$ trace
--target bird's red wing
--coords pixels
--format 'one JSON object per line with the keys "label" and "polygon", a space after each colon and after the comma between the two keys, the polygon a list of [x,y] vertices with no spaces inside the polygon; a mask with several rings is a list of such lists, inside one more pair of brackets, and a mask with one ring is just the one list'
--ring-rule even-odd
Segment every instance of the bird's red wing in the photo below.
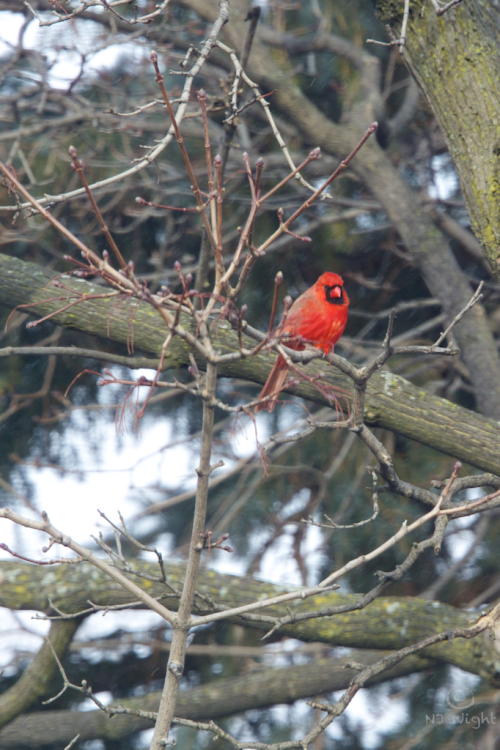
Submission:
{"label": "bird's red wing", "polygon": [[330,329],[328,335],[328,340],[332,345],[336,343],[342,335],[346,325],[347,319],[347,309],[344,308],[338,318],[331,322]]}
{"label": "bird's red wing", "polygon": [[[283,329],[283,334],[290,336],[300,336],[311,344],[324,339],[328,328],[325,324],[324,313],[321,308],[319,301],[310,289],[301,295],[295,302],[290,311]],[[292,341],[287,345],[291,348],[300,348]]]}

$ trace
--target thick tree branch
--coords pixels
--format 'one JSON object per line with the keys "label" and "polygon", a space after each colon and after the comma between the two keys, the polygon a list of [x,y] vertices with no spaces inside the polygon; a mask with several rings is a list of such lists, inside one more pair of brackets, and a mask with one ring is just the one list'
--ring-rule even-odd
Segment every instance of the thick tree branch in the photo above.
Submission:
{"label": "thick tree branch", "polygon": [[[340,616],[307,620],[282,626],[280,633],[306,641],[320,641],[330,645],[357,648],[398,649],[412,644],[431,634],[469,626],[476,619],[476,615],[444,604],[402,597],[380,597],[363,610],[344,613]],[[51,613],[48,598],[63,612],[75,613],[88,608],[88,600],[104,605],[126,604],[131,595],[96,569],[90,577],[86,564],[52,568],[53,582],[44,588],[41,583],[47,571],[25,563],[1,562],[0,573],[3,581],[0,593],[0,605],[13,609],[34,609]],[[254,579],[220,574],[202,567],[197,584],[198,593],[224,607],[238,607],[253,601],[283,594],[287,589]],[[468,641],[456,639],[451,643],[441,643],[426,649],[425,656],[441,660],[482,676],[495,684],[500,680],[500,661],[492,643],[487,638]],[[302,601],[296,601],[264,611],[268,616],[281,617],[291,612],[298,613],[356,601],[360,597],[331,592]],[[174,612],[180,602],[164,584],[152,583],[147,592],[154,597],[164,595],[162,602]],[[181,588],[186,569],[184,564],[167,563],[165,569],[168,583],[176,590]],[[212,611],[205,599],[195,595],[193,613],[202,616]],[[236,619],[235,622],[267,631],[270,623]],[[153,576],[158,572],[157,566],[138,563],[137,568]]]}
{"label": "thick tree branch", "polygon": [[[278,704],[292,703],[296,700],[347,688],[356,671],[345,666],[350,662],[361,662],[367,666],[387,655],[380,651],[352,652],[346,657],[315,658],[313,664],[251,672],[240,677],[222,679],[180,693],[175,716],[197,720],[217,719],[250,709],[265,708]],[[117,740],[151,726],[152,722],[134,716],[116,715],[111,722],[102,711],[79,712],[60,710],[26,715],[10,724],[0,731],[0,746],[6,750],[10,748],[36,748],[68,742],[78,732],[81,742],[93,739]],[[368,683],[375,684],[432,667],[433,662],[421,656],[412,656]],[[160,699],[160,693],[152,693],[143,698],[123,701],[121,705],[146,711],[157,711]]]}
{"label": "thick tree branch", "polygon": [[[46,697],[47,691],[58,669],[50,647],[44,642],[39,651],[17,682],[0,696],[0,727],[10,722],[17,716],[25,711],[40,697]],[[55,651],[62,659],[76,630],[80,623],[79,618],[74,620],[58,621],[52,622],[48,637]]]}
{"label": "thick tree branch", "polygon": [[[367,424],[384,427],[416,440],[487,471],[500,474],[500,424],[431,394],[390,373],[374,373],[368,384],[364,416]],[[159,358],[165,335],[151,307],[143,303],[127,300],[117,304],[116,298],[89,300],[54,316],[54,322],[127,344],[133,331],[136,347]],[[0,303],[12,308],[16,305],[44,301],[31,309],[38,317],[59,310],[65,303],[53,299],[61,297],[61,289],[49,286],[55,274],[34,264],[0,254]],[[245,378],[257,383],[265,383],[272,361],[268,355],[260,354],[248,360],[235,361],[218,367],[221,375]],[[324,363],[313,362],[307,365],[309,373],[326,372],[324,381],[351,394],[350,379]],[[166,364],[171,367],[189,365],[189,346],[181,339],[175,336],[168,349]],[[237,352],[239,348],[237,335],[228,329],[228,324],[221,323],[214,343],[222,353]],[[103,293],[103,288],[80,279],[63,278],[64,286],[80,293]],[[313,385],[305,382],[292,389],[292,392],[321,404],[328,405],[325,399]],[[203,361],[196,355],[199,367],[204,367]]]}

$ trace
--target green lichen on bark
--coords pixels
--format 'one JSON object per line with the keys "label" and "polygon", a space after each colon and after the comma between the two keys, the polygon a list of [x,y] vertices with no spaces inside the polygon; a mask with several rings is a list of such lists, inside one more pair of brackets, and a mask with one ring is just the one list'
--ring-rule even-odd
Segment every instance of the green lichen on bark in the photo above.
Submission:
{"label": "green lichen on bark", "polygon": [[[500,423],[463,408],[414,386],[403,378],[386,373],[375,373],[368,383],[364,418],[368,424],[386,428],[423,443],[486,471],[500,474]],[[66,302],[53,299],[54,293],[49,284],[55,273],[18,259],[0,254],[0,303],[12,308],[19,304],[36,303],[31,310],[38,316],[55,313],[53,320],[63,326],[72,327],[123,343],[129,342],[132,334],[136,349],[158,357],[166,335],[165,326],[146,303],[128,300],[117,306],[116,299],[87,300],[70,311],[57,312]],[[218,369],[222,376],[243,378],[260,384],[265,382],[273,361],[272,357],[264,352],[254,357],[223,364]],[[351,380],[320,360],[307,365],[309,375],[324,373],[324,381],[349,401],[352,390]],[[211,327],[214,347],[222,353],[238,351],[238,338],[225,322]],[[177,335],[168,348],[166,365],[173,368],[189,365],[190,346]],[[304,382],[289,391],[323,405],[332,405],[310,382]],[[84,281],[67,278],[64,286],[86,293],[103,293],[103,288]],[[199,368],[205,369],[205,361],[195,353]],[[182,318],[182,322],[194,332],[192,321]],[[246,344],[250,349],[255,343],[247,338]]]}
{"label": "green lichen on bark", "polygon": [[[368,649],[400,649],[433,634],[472,625],[469,614],[448,605],[416,599],[397,597],[380,597],[362,610],[288,624],[281,629],[281,633],[307,641],[322,641],[330,645]],[[72,613],[87,609],[89,599],[102,606],[124,604],[130,601],[130,594],[95,568],[87,564],[55,567],[48,571],[29,564],[2,562],[0,566],[0,605],[12,609],[33,609],[49,612],[49,597],[63,612]],[[279,595],[289,589],[253,579],[227,575],[203,567],[196,589],[218,603],[232,608]],[[434,645],[424,651],[424,655],[441,660],[482,676],[500,686],[500,659],[489,639],[481,637],[474,640],[459,639]],[[304,600],[299,600],[262,610],[266,614],[281,617],[291,612],[317,611],[326,607],[356,602],[358,596],[331,592]],[[136,580],[142,585],[148,584],[148,592],[154,596],[166,595],[161,602],[176,611],[178,601],[163,584]],[[184,564],[166,563],[165,568],[168,582],[175,589],[181,588],[185,573]],[[203,615],[211,611],[201,598],[195,598],[194,614]],[[151,575],[159,574],[157,566],[138,562],[135,567]],[[267,630],[269,625],[245,621],[245,625]]]}
{"label": "green lichen on bark", "polygon": [[[472,226],[495,272],[500,272],[500,56],[494,21],[486,5],[475,0],[469,0],[438,18],[430,3],[422,15],[416,3],[411,3],[404,58],[432,107],[442,129],[456,166]],[[380,16],[398,35],[402,20],[403,2],[375,1]]]}

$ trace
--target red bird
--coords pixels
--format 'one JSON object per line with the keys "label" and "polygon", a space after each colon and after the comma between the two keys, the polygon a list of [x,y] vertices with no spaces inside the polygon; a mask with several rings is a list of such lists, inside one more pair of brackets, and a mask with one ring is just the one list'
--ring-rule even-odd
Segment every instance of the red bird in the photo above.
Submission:
{"label": "red bird", "polygon": [[[299,351],[305,349],[304,344],[298,340],[294,341],[293,337],[300,337],[307,342],[322,350],[327,354],[333,351],[334,344],[338,341],[344,331],[347,320],[349,300],[346,292],[343,287],[343,279],[335,273],[327,272],[322,275],[313,286],[296,299],[291,307],[280,335],[293,338],[283,342],[287,347]],[[288,369],[284,358],[279,355],[259,396],[259,400],[273,393],[272,399],[255,407],[255,412],[266,410],[270,412],[274,410],[279,393],[287,377]]]}

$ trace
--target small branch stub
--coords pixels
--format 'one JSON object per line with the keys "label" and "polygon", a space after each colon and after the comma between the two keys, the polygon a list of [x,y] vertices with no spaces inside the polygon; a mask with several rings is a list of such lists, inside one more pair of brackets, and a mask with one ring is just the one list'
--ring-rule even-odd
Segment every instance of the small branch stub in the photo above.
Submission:
{"label": "small branch stub", "polygon": [[174,662],[169,663],[168,667],[169,671],[177,677],[181,677],[183,672],[183,668],[181,664],[177,662],[173,661]]}

